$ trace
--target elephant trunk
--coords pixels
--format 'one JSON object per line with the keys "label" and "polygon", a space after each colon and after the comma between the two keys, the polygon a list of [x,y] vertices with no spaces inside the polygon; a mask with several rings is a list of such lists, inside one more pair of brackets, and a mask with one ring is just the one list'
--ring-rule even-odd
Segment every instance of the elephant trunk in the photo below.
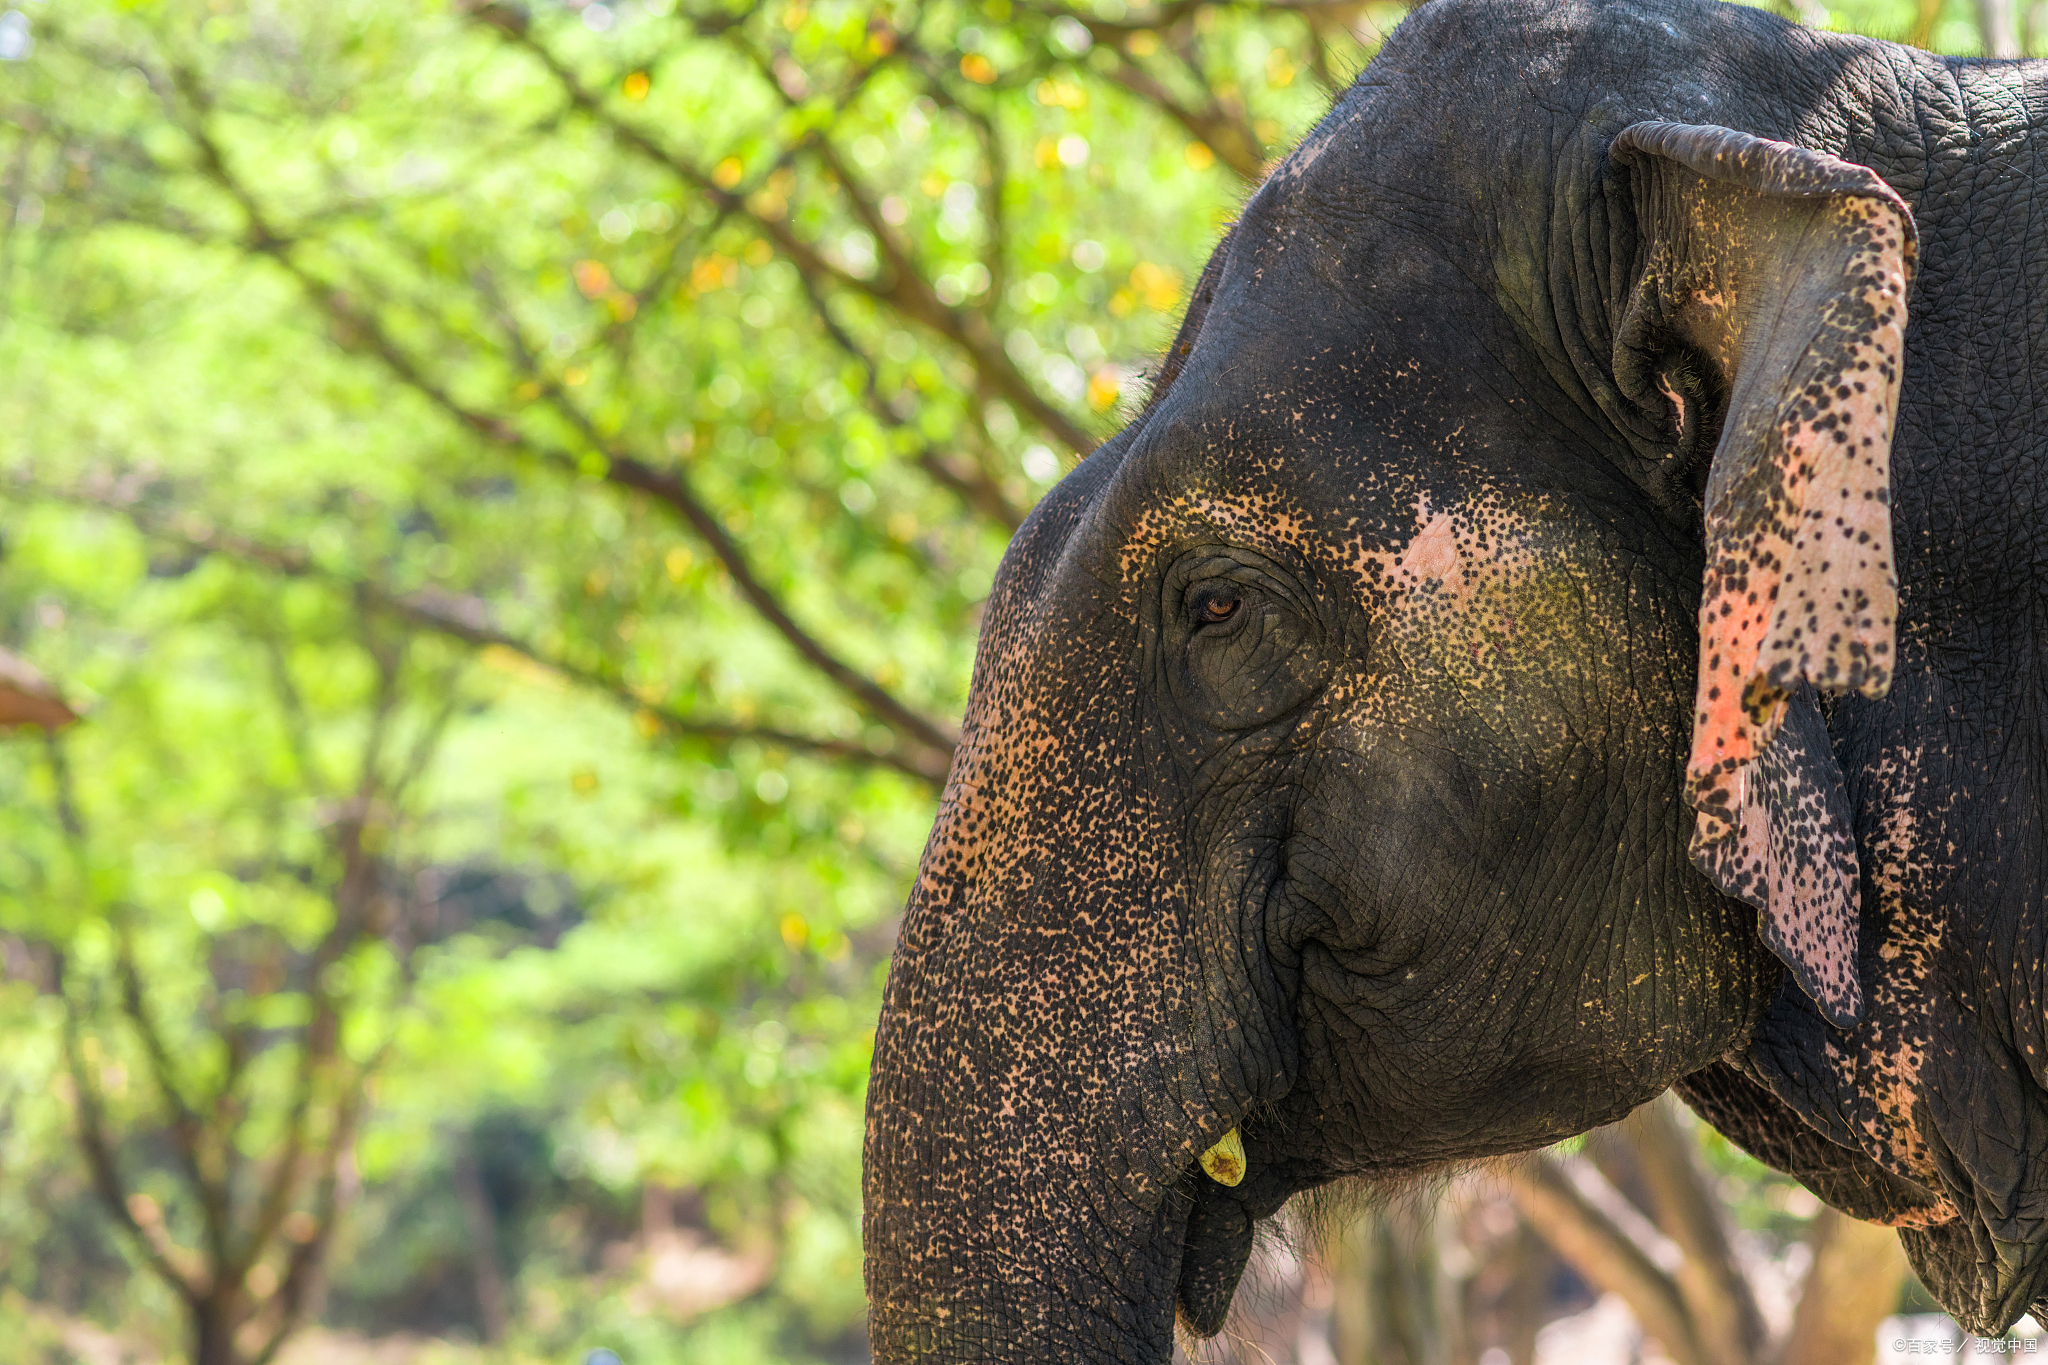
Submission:
{"label": "elephant trunk", "polygon": [[[1191,1221],[1249,1227],[1245,1217],[1191,1216],[1219,1186],[1197,1162],[1242,1120],[1251,1101],[1249,1046],[1235,1027],[1251,1008],[1232,994],[1243,973],[1192,936],[1184,825],[1157,730],[1131,702],[1143,694],[1137,657],[1121,642],[1145,584],[1058,571],[1092,529],[1082,514],[1093,483],[1115,471],[1101,452],[1036,508],[1011,548],[990,599],[960,744],[904,916],[877,1031],[864,1155],[866,1273],[876,1360],[1168,1361],[1185,1243]],[[1245,1196],[1261,1190],[1255,1138]]]}
{"label": "elephant trunk", "polygon": [[[1068,1069],[1033,1059],[1060,1028],[1057,1019],[1032,1019],[1013,1003],[963,988],[952,952],[914,953],[906,931],[878,1034],[864,1157],[865,1242],[871,1349],[877,1362],[1165,1361],[1171,1353],[1172,1305],[1188,1202],[1168,1196],[1170,1180],[1141,1152],[1157,1125],[1130,1111],[1129,1099],[1163,1093],[1160,1074],[1119,1076],[1086,1046],[1049,1046],[1070,1056]],[[1127,1123],[1121,1141],[1109,1139],[1069,1086],[1087,1076],[1124,1090],[1123,1103],[1103,1095]],[[910,924],[932,909],[913,896]],[[1054,1011],[1071,1019],[1078,1002],[1067,1000]]]}

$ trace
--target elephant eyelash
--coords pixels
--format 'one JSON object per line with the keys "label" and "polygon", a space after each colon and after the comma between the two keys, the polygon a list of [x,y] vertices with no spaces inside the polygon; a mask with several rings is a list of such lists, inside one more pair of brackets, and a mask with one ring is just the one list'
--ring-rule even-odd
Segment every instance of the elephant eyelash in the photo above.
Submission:
{"label": "elephant eyelash", "polygon": [[1681,352],[1659,375],[1668,395],[1674,389],[1686,396],[1696,397],[1704,391],[1704,385],[1695,356]]}
{"label": "elephant eyelash", "polygon": [[1675,426],[1682,437],[1686,424],[1688,400],[1686,395],[1661,375],[1657,385],[1673,408]]}
{"label": "elephant eyelash", "polygon": [[1667,353],[1654,372],[1655,386],[1671,406],[1674,431],[1681,450],[1694,445],[1707,427],[1718,424],[1716,420],[1725,392],[1717,371],[1704,355],[1688,347]]}
{"label": "elephant eyelash", "polygon": [[1682,360],[1657,374],[1657,387],[1671,405],[1673,412],[1673,423],[1681,445],[1697,425],[1697,409],[1704,387],[1697,372],[1688,360]]}
{"label": "elephant eyelash", "polygon": [[1718,441],[1725,408],[1725,387],[1711,361],[1704,355],[1687,347],[1667,352],[1654,371],[1654,386],[1670,405],[1672,450],[1666,476],[1674,491],[1687,488],[1695,500],[1703,498],[1713,450]]}

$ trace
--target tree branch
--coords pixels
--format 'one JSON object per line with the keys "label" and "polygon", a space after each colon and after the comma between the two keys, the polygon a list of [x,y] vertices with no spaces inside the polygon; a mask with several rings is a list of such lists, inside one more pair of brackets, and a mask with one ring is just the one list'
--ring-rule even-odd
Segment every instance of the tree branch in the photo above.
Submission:
{"label": "tree branch", "polygon": [[[197,1304],[211,1288],[202,1272],[177,1266],[167,1234],[143,1228],[129,1204],[130,1195],[121,1176],[97,1086],[86,1065],[80,1035],[82,1023],[80,1009],[66,981],[67,956],[60,949],[51,950],[52,987],[63,1003],[62,1051],[72,1086],[75,1121],[94,1189],[108,1213],[149,1268],[186,1302]],[[90,896],[90,864],[86,847],[86,835],[62,741],[53,733],[45,733],[45,750],[52,774],[57,816],[83,893]]]}
{"label": "tree branch", "polygon": [[1896,1311],[1908,1268],[1895,1229],[1857,1221],[1825,1206],[1809,1225],[1807,1241],[1813,1252],[1813,1261],[1802,1283],[1793,1325],[1776,1359],[1784,1365],[1803,1365],[1807,1362],[1863,1360],[1869,1357],[1872,1341],[1884,1319]]}
{"label": "tree branch", "polygon": [[859,701],[870,713],[908,733],[913,740],[950,757],[956,739],[934,721],[911,710],[871,679],[851,668],[802,629],[755,573],[723,525],[697,497],[682,473],[657,469],[633,457],[608,449],[587,415],[563,399],[554,405],[594,449],[604,452],[606,481],[644,493],[680,514],[725,566],[741,596],[790,643],[804,659]]}
{"label": "tree branch", "polygon": [[[310,741],[312,728],[303,697],[290,673],[289,662],[277,634],[265,630],[263,641],[279,706],[285,718],[286,743],[302,781],[309,786],[322,786],[320,769]],[[189,539],[180,537],[184,544],[193,549],[206,548]],[[150,530],[137,522],[138,529]]]}
{"label": "tree branch", "polygon": [[106,1211],[148,1267],[173,1291],[189,1303],[198,1303],[211,1289],[203,1275],[178,1268],[169,1255],[171,1248],[162,1245],[135,1219],[118,1167],[98,1093],[83,1061],[79,1037],[80,1023],[78,1008],[63,985],[65,958],[60,951],[53,956],[58,992],[64,999],[63,1053],[74,1092],[73,1105],[78,1134],[94,1189]]}
{"label": "tree branch", "polygon": [[[612,447],[581,412],[564,399],[555,406],[586,440],[603,464],[602,477],[612,484],[648,495],[682,517],[722,562],[740,595],[810,664],[851,696],[876,718],[890,724],[949,764],[954,740],[939,724],[909,708],[871,679],[849,666],[797,624],[755,572],[723,525],[698,498],[683,473],[658,469]],[[292,239],[270,226],[254,196],[236,180],[203,122],[193,121],[185,129],[199,147],[206,174],[234,199],[249,221],[247,249],[271,257],[298,281],[307,294],[344,334],[380,359],[395,377],[466,427],[499,445],[574,474],[586,473],[586,463],[567,451],[526,437],[505,419],[467,407],[429,377],[376,321],[291,256]],[[206,107],[195,78],[181,78],[196,109]]]}
{"label": "tree branch", "polygon": [[[809,243],[796,235],[786,218],[755,210],[743,197],[718,185],[708,173],[658,144],[632,124],[616,115],[533,35],[526,15],[494,0],[472,8],[472,18],[496,30],[533,55],[555,79],[576,108],[611,131],[620,144],[667,170],[717,207],[744,219],[802,272],[863,293],[906,318],[936,332],[964,351],[976,372],[1032,422],[1078,454],[1086,454],[1098,441],[1033,388],[1011,361],[981,314],[946,306],[920,272],[910,268],[891,268],[870,281],[831,264]],[[886,253],[892,246],[892,236],[878,237]]]}
{"label": "tree branch", "polygon": [[[1014,506],[987,472],[977,464],[965,470],[955,468],[955,462],[927,442],[912,457],[929,476],[953,492],[975,510],[991,518],[1013,533],[1022,523],[1024,513]],[[871,357],[838,322],[814,279],[799,274],[799,279],[827,335],[864,370],[864,400],[874,418],[888,428],[902,430],[908,425],[879,393],[879,368]]]}
{"label": "tree branch", "polygon": [[341,1207],[339,1171],[342,1154],[350,1150],[364,1108],[367,1089],[362,1079],[375,1072],[388,1054],[392,1040],[388,1036],[373,1057],[359,1069],[355,1083],[347,1087],[335,1108],[334,1125],[323,1155],[320,1179],[314,1190],[312,1235],[296,1243],[287,1258],[286,1271],[271,1302],[277,1305],[278,1321],[251,1361],[251,1365],[268,1365],[302,1320],[310,1304],[313,1286],[325,1259]]}
{"label": "tree branch", "polygon": [[[374,640],[365,640],[365,647],[377,661],[379,678],[371,723],[363,739],[356,789],[349,803],[350,815],[330,827],[343,870],[331,896],[335,919],[308,964],[306,992],[312,1011],[302,1030],[283,1147],[275,1159],[254,1219],[243,1242],[223,1267],[222,1279],[239,1284],[258,1262],[284,1222],[301,1188],[310,1121],[324,1081],[331,1081],[333,1072],[347,1069],[341,1055],[341,1004],[328,987],[328,969],[359,942],[384,936],[390,925],[373,909],[379,898],[380,861],[364,845],[364,832],[388,796],[381,774],[381,754],[393,719],[399,709],[401,656],[398,649],[380,649]],[[364,1067],[345,1083],[328,1086],[336,1119],[351,1106],[357,1105],[372,1067]],[[336,1133],[330,1133],[325,1158],[335,1160]],[[371,622],[363,620],[364,632],[368,636]]]}
{"label": "tree branch", "polygon": [[1614,1126],[1589,1136],[1589,1146],[1625,1140],[1651,1197],[1658,1227],[1678,1245],[1684,1258],[1675,1277],[1703,1345],[1715,1360],[1737,1361],[1755,1359],[1763,1349],[1768,1335],[1751,1287],[1736,1265],[1718,1207],[1685,1133],[1679,1128],[1668,1096],[1645,1105]]}
{"label": "tree branch", "polygon": [[[1198,2],[1164,4],[1142,21],[1106,21],[1091,13],[1053,3],[1031,6],[1046,17],[1070,18],[1084,25],[1094,41],[1116,55],[1116,68],[1106,73],[1110,79],[1162,111],[1210,149],[1247,184],[1257,184],[1265,176],[1265,152],[1242,106],[1234,109],[1208,89],[1207,79],[1195,64],[1183,57],[1183,64],[1202,87],[1207,100],[1198,107],[1181,101],[1142,65],[1130,46],[1140,32],[1154,32],[1178,26],[1204,5]],[[1291,9],[1300,7],[1251,5],[1249,9]]]}
{"label": "tree branch", "polygon": [[1646,1332],[1655,1337],[1680,1365],[1719,1365],[1701,1347],[1678,1287],[1621,1229],[1587,1200],[1553,1159],[1541,1155],[1501,1166],[1499,1172],[1527,1223],[1592,1284],[1622,1296]]}
{"label": "tree branch", "polygon": [[170,1129],[174,1144],[190,1178],[200,1206],[209,1252],[216,1262],[225,1254],[228,1240],[230,1170],[233,1162],[231,1142],[221,1142],[220,1169],[209,1171],[205,1143],[208,1127],[191,1103],[148,1003],[126,925],[115,925],[116,954],[123,1012],[144,1049],[154,1084],[171,1114]]}
{"label": "tree branch", "polygon": [[218,554],[290,577],[326,580],[360,593],[373,606],[422,627],[478,647],[503,650],[574,683],[593,688],[654,719],[668,733],[728,745],[743,739],[836,760],[884,766],[933,787],[943,781],[951,754],[923,749],[877,753],[855,741],[810,735],[769,726],[700,718],[654,701],[615,676],[553,656],[528,641],[489,626],[479,600],[437,590],[402,595],[369,581],[323,570],[301,550],[269,545],[208,525],[168,525],[144,512],[134,501],[77,490],[26,485],[35,494],[120,513],[146,535],[206,553]]}
{"label": "tree branch", "polygon": [[1120,61],[1109,75],[1112,80],[1160,109],[1206,146],[1248,185],[1257,185],[1265,176],[1265,157],[1256,135],[1244,123],[1241,111],[1235,114],[1213,96],[1200,109],[1182,103],[1123,49],[1112,42]]}

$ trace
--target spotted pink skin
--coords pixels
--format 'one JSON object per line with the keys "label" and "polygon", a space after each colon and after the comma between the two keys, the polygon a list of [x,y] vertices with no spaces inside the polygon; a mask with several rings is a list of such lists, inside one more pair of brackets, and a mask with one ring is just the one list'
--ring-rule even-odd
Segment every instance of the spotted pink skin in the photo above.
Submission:
{"label": "spotted pink skin", "polygon": [[[864,1176],[872,1346],[879,1360],[982,1358],[1031,1335],[1033,1325],[1006,1296],[1042,1280],[1041,1302],[1055,1301],[1060,1283],[1094,1277],[1094,1250],[1155,1241],[1171,1174],[1228,1129],[1194,1075],[1184,885],[1171,861],[1173,833],[1145,784],[1129,781],[1136,738],[1101,703],[1133,689],[1128,662],[1110,648],[1112,622],[1095,632],[1074,632],[1057,610],[999,586],[985,623],[968,714],[894,953],[871,1090]],[[1069,1346],[1133,1333],[1113,1304],[1073,1325]],[[1034,537],[1065,533],[1043,507],[1011,554],[1010,578],[1020,577]],[[1179,1096],[1186,1111],[1149,1115],[1130,1106],[1143,1097]],[[1171,1283],[1148,1291],[1170,1301]]]}
{"label": "spotted pink skin", "polygon": [[1830,751],[1827,732],[1812,691],[1804,688],[1795,696],[1779,703],[1779,729],[1755,760],[1727,775],[1737,801],[1737,823],[1714,843],[1707,842],[1697,826],[1689,851],[1716,884],[1765,910],[1758,928],[1767,945],[1792,969],[1800,985],[1832,1021],[1845,1027],[1859,1018],[1864,1002],[1857,964],[1859,886],[1852,818],[1841,775]]}
{"label": "spotted pink skin", "polygon": [[1697,723],[1688,766],[1700,812],[1702,842],[1713,843],[1733,832],[1723,826],[1741,800],[1715,801],[1725,775],[1756,758],[1778,730],[1786,693],[1798,682],[1881,697],[1889,684],[1896,606],[1889,499],[1889,460],[1901,368],[1912,245],[1898,207],[1880,200],[1844,199],[1830,203],[1821,232],[1851,244],[1841,291],[1827,306],[1848,316],[1819,318],[1817,345],[1761,450],[1720,450],[1715,461],[1736,461],[1705,510],[1709,559],[1700,611],[1702,666],[1697,686]]}
{"label": "spotted pink skin", "polygon": [[[1955,955],[1991,945],[1957,893],[1976,861],[1956,840],[1957,831],[1984,824],[1985,811],[1955,779],[1955,751],[1926,734],[1894,738],[1871,756],[1863,772],[1859,802],[1868,890],[1864,929],[1874,940],[1863,965],[1869,1008],[1850,1029],[1816,1027],[1781,997],[1741,1065],[1771,1091],[1743,1094],[1745,1082],[1728,1074],[1689,1078],[1681,1088],[1704,1116],[1749,1150],[1801,1179],[1829,1202],[1866,1220],[1896,1227],[1923,1282],[1973,1333],[2000,1333],[2022,1312],[2042,1310],[2038,1276],[2025,1252],[2040,1205],[2015,1154],[2025,1154],[2036,1040],[2021,1017],[2013,1042],[2019,1054],[2005,1066],[1973,1035],[1993,998],[1979,982],[1957,982]],[[1798,1153],[1782,1150],[1803,1130],[1814,1138]],[[2006,1120],[2003,1127],[1986,1127],[1986,1110]]]}
{"label": "spotted pink skin", "polygon": [[1700,661],[1687,781],[1697,813],[1692,855],[1720,887],[1764,911],[1763,935],[1832,1022],[1847,1026],[1864,1007],[1857,971],[1858,873],[1847,800],[1817,711],[1793,739],[1779,740],[1789,706],[1808,688],[1883,696],[1891,678],[1897,595],[1889,504],[1890,458],[1916,241],[1910,212],[1876,174],[1825,154],[1724,130],[1647,123],[1617,138],[1615,157],[1645,179],[1644,198],[1658,198],[1674,242],[1654,253],[1637,297],[1734,376],[1727,422],[1713,460],[1704,511],[1707,562],[1699,614]]}
{"label": "spotted pink skin", "polygon": [[[1919,806],[1944,804],[1928,800],[1917,751],[1897,750],[1886,755],[1873,774],[1873,789],[1884,810],[1871,850],[1870,874],[1887,929],[1877,944],[1870,1014],[1854,1029],[1829,1039],[1823,1060],[1847,1091],[1869,1098],[1856,1117],[1858,1144],[1887,1170],[1938,1192],[1944,1189],[1939,1166],[1914,1118],[1914,1107],[1930,1077],[1926,1074],[1928,1054],[1936,1047],[1931,994],[1924,988],[1948,926],[1927,908],[1936,903],[1935,850],[1925,847]],[[1956,1217],[1954,1198],[1941,1193],[1926,1210],[1875,1220],[1902,1227],[1929,1227]]]}

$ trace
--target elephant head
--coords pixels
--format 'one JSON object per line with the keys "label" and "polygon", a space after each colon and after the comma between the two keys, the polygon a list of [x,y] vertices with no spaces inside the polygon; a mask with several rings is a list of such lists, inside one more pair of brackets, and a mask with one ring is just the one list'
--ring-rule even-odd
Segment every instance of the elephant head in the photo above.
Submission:
{"label": "elephant head", "polygon": [[[1707,1117],[1850,1212],[1910,1226],[1922,1272],[1972,1326],[2005,1326],[2039,1296],[2040,996],[2041,825],[2010,782],[2000,817],[1946,786],[1988,742],[1982,715],[1957,717],[1944,634],[1974,608],[1996,639],[2000,598],[1937,510],[1953,484],[2027,468],[1990,437],[1942,439],[1956,402],[1914,358],[1954,334],[2012,326],[1946,244],[1983,237],[1964,182],[1931,190],[1942,156],[1968,161],[1969,78],[1921,52],[1796,29],[1758,11],[1691,0],[1426,4],[1249,202],[1206,268],[1144,411],[1049,494],[1010,546],[987,610],[962,739],[903,924],[877,1037],[864,1168],[871,1334],[879,1360],[1166,1360],[1176,1319],[1198,1336],[1219,1329],[1259,1221],[1297,1192],[1349,1175],[1388,1185],[1583,1132],[1679,1083]],[[1956,915],[1957,838],[2006,855],[2003,901],[1967,909],[2005,935],[1986,949]],[[2032,492],[2016,482],[2002,514],[2019,533]]]}

